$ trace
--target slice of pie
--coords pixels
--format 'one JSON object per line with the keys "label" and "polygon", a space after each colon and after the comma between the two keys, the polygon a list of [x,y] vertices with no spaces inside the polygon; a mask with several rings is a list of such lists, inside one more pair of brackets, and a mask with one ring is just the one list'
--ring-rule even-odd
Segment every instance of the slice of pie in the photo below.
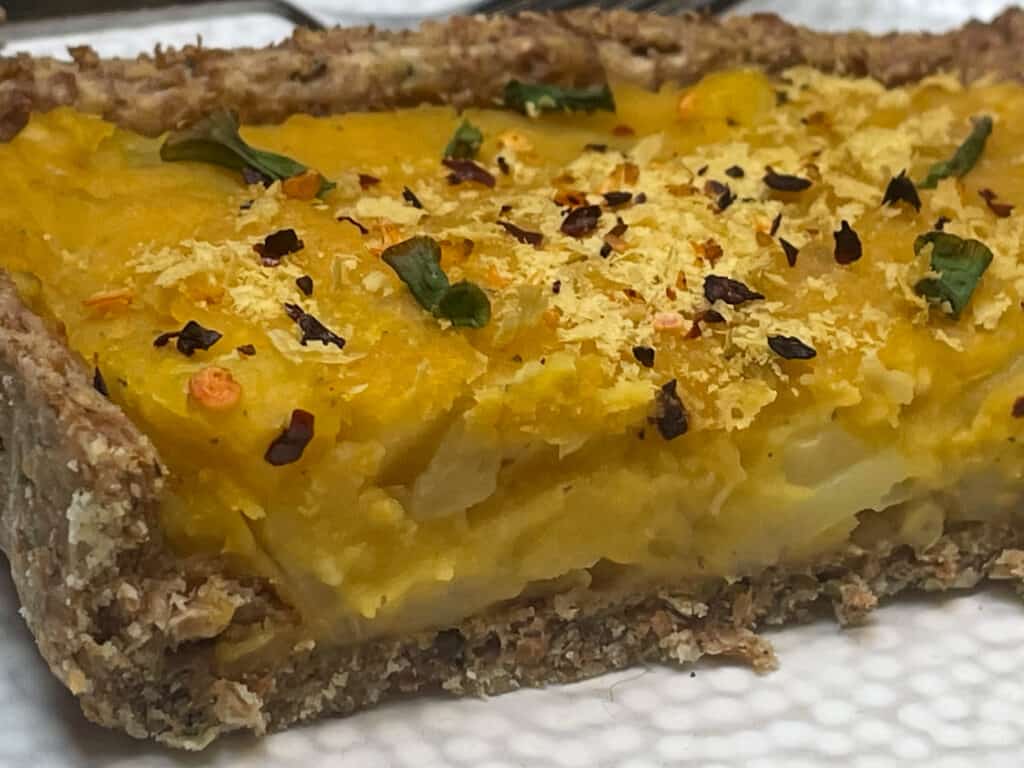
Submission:
{"label": "slice of pie", "polygon": [[[1,436],[6,465],[0,538],[42,655],[95,721],[192,749],[229,730],[272,730],[325,713],[346,713],[402,691],[484,694],[584,677],[645,660],[688,662],[708,653],[740,657],[765,670],[775,662],[757,627],[805,617],[824,600],[844,623],[861,619],[881,598],[909,587],[943,589],[1024,575],[1019,511],[1024,465],[1024,263],[1024,88],[1015,82],[1024,18],[1019,12],[942,37],[826,37],[765,17],[725,22],[592,13],[550,17],[459,19],[402,36],[357,30],[305,35],[267,51],[165,53],[137,62],[104,61],[77,49],[74,64],[16,58],[0,65],[3,118],[0,283]],[[737,31],[755,44],[734,50]]]}

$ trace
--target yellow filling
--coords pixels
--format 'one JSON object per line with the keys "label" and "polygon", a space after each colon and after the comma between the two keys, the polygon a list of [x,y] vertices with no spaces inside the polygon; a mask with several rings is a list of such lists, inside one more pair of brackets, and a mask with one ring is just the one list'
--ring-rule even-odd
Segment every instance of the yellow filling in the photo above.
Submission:
{"label": "yellow filling", "polygon": [[[892,508],[893,537],[927,547],[948,517],[996,515],[1018,499],[1022,464],[1012,403],[1024,392],[1021,247],[1024,213],[998,218],[978,193],[989,187],[1005,202],[1024,201],[1024,91],[1015,84],[981,84],[965,89],[942,77],[903,90],[796,69],[776,83],[752,71],[714,75],[689,91],[616,88],[617,114],[523,116],[493,109],[465,113],[485,136],[478,163],[496,176],[496,187],[449,183],[439,156],[462,118],[444,107],[290,120],[280,126],[243,128],[249,144],[291,156],[339,183],[322,201],[297,200],[211,165],[160,162],[158,143],[64,108],[35,118],[13,142],[0,148],[2,257],[30,305],[65,328],[69,344],[101,371],[113,398],[154,441],[170,470],[162,520],[171,542],[183,553],[225,553],[240,569],[266,575],[298,607],[314,632],[350,637],[443,624],[551,579],[582,578],[599,562],[626,566],[646,579],[743,575],[772,563],[798,561],[843,544],[862,510]],[[448,278],[473,280],[489,293],[494,316],[484,329],[453,328],[424,311],[380,256],[382,248],[418,234],[437,239]],[[913,292],[929,264],[911,245],[943,215],[947,232],[985,241],[995,258],[958,321]],[[915,180],[955,149],[978,114],[991,114],[996,125],[979,163],[965,176],[920,192],[924,207],[879,205],[888,181],[903,169]],[[296,408],[315,415],[315,436],[297,462],[273,467],[263,457]],[[667,441],[650,421],[657,389],[674,378],[689,415],[688,433]],[[708,307],[703,280],[711,273],[741,281],[767,298],[734,306],[715,302],[724,323],[694,322]],[[572,192],[604,207],[596,232],[578,239],[560,232],[563,209],[552,200]],[[153,339],[193,320],[224,335],[211,348],[188,357]],[[343,347],[303,344],[282,305],[295,302],[348,342]],[[294,229],[304,248],[264,267],[252,247],[284,227]],[[817,351],[812,360],[784,360],[767,345],[768,335],[795,336]],[[863,258],[837,265],[834,235],[843,220],[860,236]],[[773,191],[762,180],[766,167],[812,181],[806,192]],[[711,180],[727,185],[738,199],[721,212],[704,187]],[[517,242],[496,220],[544,234],[541,247]],[[643,192],[647,202],[608,207],[601,192]],[[653,368],[636,361],[634,345],[656,350]],[[779,237],[800,250],[790,268]],[[629,226],[622,235],[602,239],[619,218]],[[295,285],[304,274],[313,279],[312,297]],[[407,186],[423,204],[415,209],[401,195]],[[381,179],[363,190],[357,173]]]}

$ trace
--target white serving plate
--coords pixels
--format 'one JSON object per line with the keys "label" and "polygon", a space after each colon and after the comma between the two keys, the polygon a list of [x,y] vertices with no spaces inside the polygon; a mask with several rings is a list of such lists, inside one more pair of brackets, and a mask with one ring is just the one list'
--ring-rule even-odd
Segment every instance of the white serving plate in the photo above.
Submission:
{"label": "white serving plate", "polygon": [[[484,701],[426,697],[391,704],[345,719],[330,720],[258,740],[246,737],[226,738],[200,755],[184,755],[95,727],[83,719],[73,698],[49,674],[17,613],[18,604],[6,572],[0,578],[0,768],[155,768],[201,766],[240,768],[639,768],[690,766],[705,768],[881,768],[886,765],[928,768],[1017,768],[1024,763],[1024,609],[1009,590],[905,600],[880,609],[866,627],[844,630],[827,620],[771,634],[782,668],[763,677],[735,664],[702,663],[683,671],[660,667],[640,668],[570,686],[523,691]],[[742,10],[774,10],[802,23],[835,29],[857,26],[875,30],[950,27],[970,15],[991,17],[1004,3],[985,0],[958,3],[903,0],[837,0],[833,2],[752,0]],[[163,25],[129,33],[110,31],[90,37],[104,55],[132,55],[159,42],[181,45],[201,34],[208,45],[265,44],[288,34],[288,25],[270,17],[254,15],[232,20]],[[457,5],[451,0],[428,0],[429,6],[407,0],[309,0],[305,5],[325,18],[351,18],[370,11],[400,14],[412,8],[433,12]],[[39,38],[6,49],[59,54],[67,39]]]}

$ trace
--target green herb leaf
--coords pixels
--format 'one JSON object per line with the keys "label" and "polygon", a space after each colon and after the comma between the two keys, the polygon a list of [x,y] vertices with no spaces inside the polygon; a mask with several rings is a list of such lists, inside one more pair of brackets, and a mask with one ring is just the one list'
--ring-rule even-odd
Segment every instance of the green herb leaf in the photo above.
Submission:
{"label": "green herb leaf", "polygon": [[467,120],[463,120],[456,130],[444,151],[443,159],[456,159],[471,160],[475,158],[483,142],[483,134],[479,129]]}
{"label": "green herb leaf", "polygon": [[490,319],[491,309],[489,300],[485,292],[475,284],[464,280],[452,286],[440,265],[441,250],[438,243],[430,237],[418,236],[389,247],[382,254],[382,258],[408,287],[410,291],[421,306],[436,316],[450,320],[454,325],[477,328],[483,327]]}
{"label": "green herb leaf", "polygon": [[504,94],[504,103],[506,107],[531,115],[546,111],[587,111],[602,110],[614,112],[616,108],[613,95],[609,87],[605,85],[581,89],[542,84],[528,84],[512,79],[506,86]]}
{"label": "green herb leaf", "polygon": [[[220,108],[187,128],[170,133],[159,150],[161,159],[168,162],[189,161],[209,163],[242,172],[249,168],[270,179],[282,181],[308,171],[306,166],[286,156],[250,147],[240,136],[237,118],[230,110]],[[337,186],[321,176],[320,197]]]}
{"label": "green herb leaf", "polygon": [[401,280],[406,283],[416,300],[426,309],[433,313],[450,286],[448,278],[440,266],[441,249],[438,243],[430,237],[418,236],[393,245],[383,251],[382,258],[398,275]]}
{"label": "green herb leaf", "polygon": [[922,188],[930,189],[935,188],[940,180],[953,176],[961,177],[967,174],[977,163],[985,147],[986,142],[993,129],[993,119],[988,116],[981,116],[972,119],[973,127],[969,135],[954,153],[950,160],[938,162],[931,167],[927,176],[918,186]]}
{"label": "green herb leaf", "polygon": [[462,281],[451,286],[446,293],[442,296],[437,308],[436,314],[451,321],[453,325],[480,328],[486,325],[490,319],[491,309],[489,300],[485,292],[476,284],[466,281]]}
{"label": "green herb leaf", "polygon": [[919,236],[914,243],[915,253],[919,254],[926,246],[931,245],[930,269],[939,276],[922,278],[915,286],[915,292],[934,303],[949,302],[954,319],[958,318],[968,303],[982,276],[993,259],[992,251],[983,243],[974,239],[964,239],[945,232],[934,231]]}

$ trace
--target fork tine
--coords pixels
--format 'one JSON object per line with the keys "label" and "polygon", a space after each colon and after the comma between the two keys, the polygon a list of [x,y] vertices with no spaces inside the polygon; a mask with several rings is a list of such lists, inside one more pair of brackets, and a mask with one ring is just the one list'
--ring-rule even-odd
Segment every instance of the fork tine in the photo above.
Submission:
{"label": "fork tine", "polygon": [[637,12],[650,12],[666,15],[674,15],[694,11],[713,14],[722,12],[738,2],[738,0],[598,0],[589,3],[584,0],[486,0],[473,8],[473,13],[504,14],[515,14],[525,12],[559,11],[586,5],[594,5],[606,10],[629,10]]}
{"label": "fork tine", "polygon": [[516,14],[526,12],[539,12],[564,10],[585,4],[582,0],[488,0],[472,8],[474,13],[497,14]]}
{"label": "fork tine", "polygon": [[711,15],[723,13],[731,7],[736,5],[739,0],[653,0],[645,4],[644,10],[649,12],[668,16],[679,15],[690,12],[702,13]]}

